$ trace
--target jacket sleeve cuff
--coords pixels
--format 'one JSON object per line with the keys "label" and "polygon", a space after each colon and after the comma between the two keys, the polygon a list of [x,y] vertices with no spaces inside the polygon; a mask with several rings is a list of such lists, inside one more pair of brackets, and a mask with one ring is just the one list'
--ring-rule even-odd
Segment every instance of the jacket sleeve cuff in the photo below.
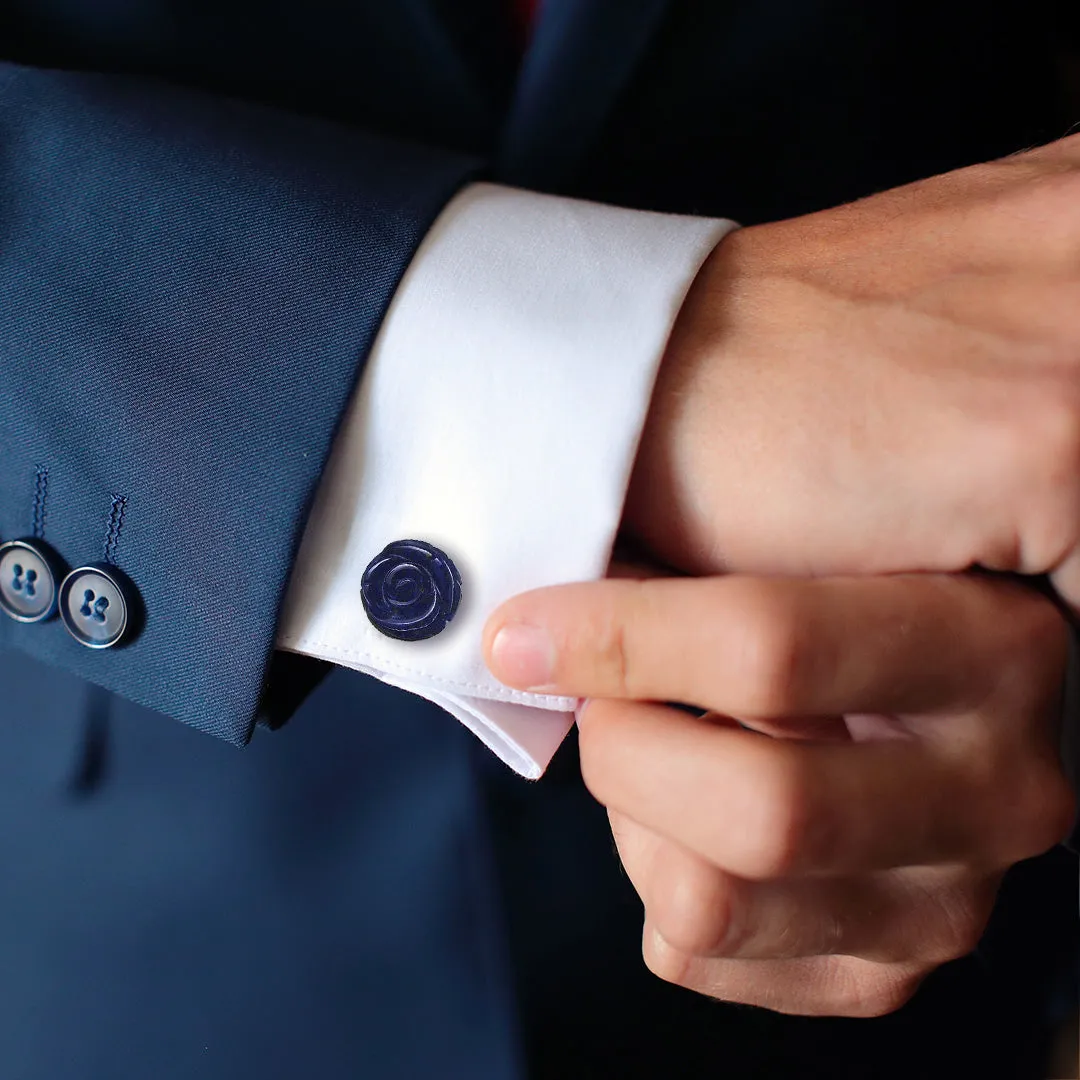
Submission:
{"label": "jacket sleeve cuff", "polygon": [[[425,239],[392,302],[323,477],[292,576],[278,636],[279,647],[357,669],[436,702],[469,727],[510,766],[526,777],[539,777],[572,723],[575,699],[516,692],[496,681],[483,664],[480,633],[490,612],[515,593],[556,583],[600,579],[608,564],[659,362],[681,303],[703,260],[734,224],[726,221],[645,213],[477,183],[454,198]],[[400,641],[383,635],[371,624],[360,601],[364,570],[388,543],[405,539],[426,541],[449,555],[461,575],[461,605],[446,629],[425,641]]]}
{"label": "jacket sleeve cuff", "polygon": [[333,438],[395,288],[432,221],[478,167],[473,160],[362,134],[345,127],[131,77],[42,70],[0,63],[0,446],[0,526],[5,540],[33,534],[48,543],[68,567],[106,560],[132,581],[145,617],[141,632],[121,648],[86,649],[56,619],[31,626],[0,617],[0,645],[10,645],[209,733],[242,745],[252,732],[287,579]]}

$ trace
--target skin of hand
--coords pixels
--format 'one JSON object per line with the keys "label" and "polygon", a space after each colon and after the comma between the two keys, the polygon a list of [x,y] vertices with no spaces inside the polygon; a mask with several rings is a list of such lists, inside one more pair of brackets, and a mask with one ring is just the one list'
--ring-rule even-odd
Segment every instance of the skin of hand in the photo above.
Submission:
{"label": "skin of hand", "polygon": [[720,244],[703,266],[683,306],[661,367],[631,480],[622,529],[660,561],[686,572],[812,575],[964,570],[973,566],[1025,574],[1050,573],[1062,597],[1080,611],[1080,134],[1041,148],[905,186],[836,209],[737,231]]}
{"label": "skin of hand", "polygon": [[[579,716],[581,764],[589,790],[606,806],[623,864],[645,906],[643,957],[657,976],[710,996],[796,1014],[876,1016],[901,1006],[933,967],[972,950],[986,924],[1003,870],[1060,842],[1072,823],[1076,803],[1062,771],[1056,739],[1068,630],[1053,602],[1013,581],[979,574],[805,579],[732,576],[699,579],[649,578],[624,568],[625,579],[554,587],[517,595],[492,614],[483,637],[490,670],[509,685],[591,699]],[[711,711],[699,719],[660,703],[689,701]]]}

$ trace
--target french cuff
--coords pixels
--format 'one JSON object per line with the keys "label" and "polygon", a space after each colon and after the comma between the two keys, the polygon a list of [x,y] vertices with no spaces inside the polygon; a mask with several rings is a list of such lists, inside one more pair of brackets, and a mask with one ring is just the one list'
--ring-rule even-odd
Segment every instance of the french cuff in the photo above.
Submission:
{"label": "french cuff", "polygon": [[[735,223],[641,212],[478,183],[454,198],[429,232],[396,292],[334,446],[310,515],[279,622],[278,647],[353,668],[435,702],[459,719],[516,772],[539,778],[573,722],[577,699],[526,693],[505,687],[488,672],[481,654],[481,629],[496,607],[518,592],[559,583],[601,579],[608,565],[659,363],[684,296],[705,258]],[[461,600],[450,624],[427,640],[398,641],[376,630],[362,604],[362,580],[367,567],[389,543],[409,539],[431,544],[449,556],[461,577]]]}

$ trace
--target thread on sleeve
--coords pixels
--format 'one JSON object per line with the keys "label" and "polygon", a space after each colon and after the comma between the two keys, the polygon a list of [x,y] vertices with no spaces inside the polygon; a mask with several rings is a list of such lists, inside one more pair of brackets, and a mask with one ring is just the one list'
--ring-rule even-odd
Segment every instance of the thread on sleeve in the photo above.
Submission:
{"label": "thread on sleeve", "polygon": [[103,556],[106,563],[110,565],[116,565],[116,556],[124,521],[127,501],[126,496],[113,493],[108,517]]}
{"label": "thread on sleeve", "polygon": [[49,469],[43,465],[37,465],[35,472],[35,486],[32,515],[32,533],[35,539],[43,539],[46,525]]}

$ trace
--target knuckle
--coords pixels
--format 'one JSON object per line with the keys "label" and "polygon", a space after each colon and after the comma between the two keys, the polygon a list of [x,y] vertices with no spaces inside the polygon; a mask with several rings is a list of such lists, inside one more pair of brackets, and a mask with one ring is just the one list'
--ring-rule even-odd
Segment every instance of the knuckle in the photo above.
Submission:
{"label": "knuckle", "polygon": [[752,880],[765,880],[789,876],[805,859],[813,857],[810,846],[818,847],[821,837],[811,837],[811,823],[819,833],[825,824],[813,814],[810,782],[802,763],[789,747],[773,743],[767,747],[769,755],[758,774],[755,805],[748,810],[742,835],[743,841],[739,870],[741,875]]}
{"label": "knuckle", "polygon": [[654,632],[664,614],[662,599],[656,592],[657,580],[621,580],[617,591],[611,592],[609,601],[592,621],[578,628],[578,639],[587,643],[586,651],[598,666],[597,682],[604,687],[605,696],[633,699],[647,699],[653,695],[656,672]]}
{"label": "knuckle", "polygon": [[689,977],[690,963],[688,956],[668,944],[661,934],[647,923],[642,938],[642,957],[646,967],[655,976],[665,982],[692,989]]}
{"label": "knuckle", "polygon": [[[599,670],[598,683],[606,688],[610,696],[624,698],[633,696],[631,684],[633,671],[630,659],[631,642],[627,627],[634,621],[635,600],[627,599],[624,603],[607,611],[599,625],[592,628],[589,632],[595,634],[595,653]],[[636,596],[637,589],[629,595]]]}
{"label": "knuckle", "polygon": [[998,786],[993,815],[993,826],[985,832],[994,838],[991,856],[998,866],[1006,867],[1016,862],[1045,852],[1066,838],[1075,821],[1076,797],[1059,764],[1049,760],[1032,763],[1028,753],[1026,760],[1001,769],[1002,779]]}
{"label": "knuckle", "polygon": [[706,882],[697,874],[672,874],[661,883],[650,898],[649,918],[665,940],[676,949],[686,953],[699,954],[715,954],[728,951],[733,944],[729,939],[732,926],[732,907],[728,891]]}
{"label": "knuckle", "polygon": [[735,697],[741,712],[754,717],[773,717],[798,709],[798,688],[803,649],[798,620],[793,618],[790,606],[763,590],[747,604],[742,616],[741,641]]}

